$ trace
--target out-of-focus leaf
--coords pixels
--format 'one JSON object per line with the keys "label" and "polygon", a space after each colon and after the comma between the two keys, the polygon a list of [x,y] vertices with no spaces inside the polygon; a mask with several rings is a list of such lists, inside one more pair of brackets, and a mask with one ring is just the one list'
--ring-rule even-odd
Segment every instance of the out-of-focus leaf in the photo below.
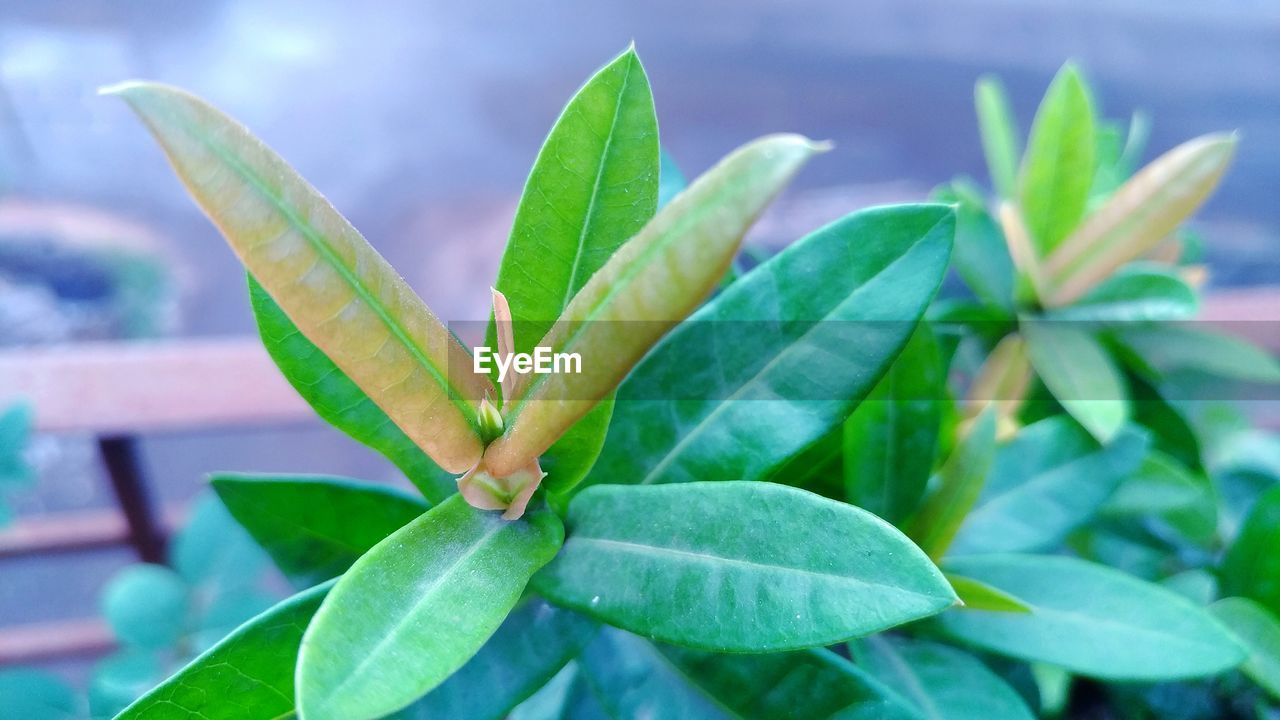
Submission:
{"label": "out-of-focus leaf", "polygon": [[845,487],[849,501],[895,524],[903,520],[916,509],[931,473],[938,438],[944,377],[936,343],[928,326],[922,324],[875,388],[845,422],[843,430]]}
{"label": "out-of-focus leaf", "polygon": [[132,647],[117,651],[96,663],[88,686],[88,701],[90,716],[94,718],[116,718],[120,712],[165,678],[165,671],[160,661],[160,654],[152,650]]}
{"label": "out-of-focus leaf", "polygon": [[960,650],[932,642],[881,636],[873,636],[853,645],[855,656],[861,667],[910,702],[924,720],[1031,720],[1035,717],[1016,691],[975,657]]}
{"label": "out-of-focus leaf", "polygon": [[980,495],[995,452],[995,416],[988,412],[980,416],[968,435],[955,449],[939,471],[935,487],[924,500],[918,512],[906,525],[910,537],[934,559],[940,558],[946,553],[959,529]]}
{"label": "out-of-focus leaf", "polygon": [[552,601],[619,627],[665,642],[715,651],[762,652],[803,648],[834,643],[931,615],[955,602],[955,596],[934,565],[896,529],[863,510],[790,487],[768,483],[724,481],[647,486],[594,486],[580,493],[568,507],[569,538],[560,554],[535,579],[535,587]]}
{"label": "out-of-focus leaf", "polygon": [[[619,393],[609,437],[586,483],[660,483],[693,480],[757,480],[772,475],[782,464],[835,429],[869,391],[907,341],[944,274],[954,228],[950,209],[937,204],[872,209],[854,213],[800,240],[737,281],[668,336],[633,372]],[[818,284],[813,281],[815,268],[840,268]]]}
{"label": "out-of-focus leaf", "polygon": [[379,452],[399,468],[412,483],[433,503],[438,503],[456,491],[455,477],[441,468],[399,428],[375,402],[311,341],[306,337],[251,275],[247,275],[251,304],[261,339],[267,351],[288,381],[320,417],[348,435]]}
{"label": "out-of-focus leaf", "polygon": [[947,562],[947,570],[975,578],[1020,598],[1033,609],[1030,613],[951,611],[939,617],[940,628],[952,637],[977,648],[1025,660],[1057,665],[1082,675],[1118,681],[1165,681],[1213,675],[1238,665],[1245,655],[1229,633],[1204,610],[1177,594],[1109,568],[1065,556],[995,555],[955,558]]}
{"label": "out-of-focus leaf", "polygon": [[962,603],[961,609],[1010,612],[1030,612],[1030,608],[1024,603],[1011,595],[980,581],[959,575],[947,573],[946,577]]}
{"label": "out-of-focus leaf", "polygon": [[1248,657],[1239,669],[1274,698],[1280,701],[1280,618],[1256,603],[1244,598],[1232,597],[1218,601],[1209,607],[1210,612],[1232,632],[1237,640],[1248,651]]}
{"label": "out-of-focus leaf", "polygon": [[1280,615],[1280,513],[1280,487],[1273,487],[1258,498],[1247,515],[1236,538],[1223,560],[1221,568],[1222,590],[1224,595],[1245,597],[1257,602],[1274,614]]}
{"label": "out-of-focus leaf", "polygon": [[1061,543],[1070,531],[1089,520],[1107,500],[1123,478],[1137,468],[1147,449],[1147,436],[1137,428],[1121,432],[1114,441],[1103,448],[1069,418],[1058,415],[1028,426],[997,452],[981,496],[959,530],[951,551],[955,556],[999,552],[1023,552],[1050,549]]}
{"label": "out-of-focus leaf", "polygon": [[958,180],[935,192],[931,199],[938,202],[954,203],[956,207],[955,245],[952,260],[954,268],[981,301],[991,306],[1008,310],[1013,308],[1014,267],[1005,239],[999,226],[986,209],[984,199],[979,189]]}
{"label": "out-of-focus leaf", "polygon": [[82,716],[79,704],[71,687],[55,675],[35,670],[19,668],[0,670],[0,706],[8,716],[25,720],[72,720]]}
{"label": "out-of-focus leaf", "polygon": [[25,484],[33,478],[33,471],[27,462],[24,455],[29,439],[33,417],[32,409],[26,402],[20,402],[7,407],[0,415],[0,486],[7,484]]}
{"label": "out-of-focus leaf", "polygon": [[1197,568],[1184,571],[1162,579],[1159,584],[1191,600],[1198,605],[1208,606],[1218,598],[1218,582],[1216,577],[1213,573],[1205,569]]}
{"label": "out-of-focus leaf", "polygon": [[298,701],[300,714],[308,720],[370,720],[401,709],[443,682],[475,655],[500,625],[519,598],[531,574],[551,558],[562,543],[563,529],[558,518],[548,510],[535,511],[516,521],[505,521],[494,513],[477,510],[455,495],[382,541],[363,556],[339,580],[309,626],[298,657]]}
{"label": "out-of-focus leaf", "polygon": [[672,156],[666,149],[661,149],[660,154],[660,168],[658,198],[658,206],[662,207],[669,203],[673,198],[687,187],[687,180]]}
{"label": "out-of-focus leaf", "polygon": [[998,206],[998,216],[1001,232],[1004,238],[1009,256],[1015,270],[1013,294],[1017,304],[1023,306],[1037,306],[1049,288],[1042,261],[1022,212],[1013,202],[1005,201]]}
{"label": "out-of-focus leaf", "polygon": [[1058,73],[1048,88],[1034,119],[1019,179],[1019,203],[1038,256],[1045,257],[1076,227],[1084,213],[1095,168],[1095,120],[1089,90],[1076,67],[1069,62]]}
{"label": "out-of-focus leaf", "polygon": [[1046,269],[1052,290],[1044,299],[1050,306],[1060,306],[1072,303],[1122,265],[1140,257],[1169,235],[1198,208],[1215,188],[1233,157],[1237,140],[1235,134],[1210,134],[1188,141],[1158,158],[1128,181],[1046,259]]}
{"label": "out-of-focus leaf", "polygon": [[1092,289],[1073,304],[1047,313],[1047,317],[1058,321],[1107,322],[1132,322],[1177,320],[1192,317],[1199,309],[1198,294],[1181,279],[1178,274],[1156,265],[1135,265],[1124,267]]}
{"label": "out-of-focus leaf", "polygon": [[308,585],[334,577],[346,571],[353,562],[383,539],[426,511],[428,505],[396,490],[342,478],[319,476],[253,476],[233,474],[216,474],[211,479],[211,485],[234,517],[270,555],[280,569],[301,585]]}
{"label": "out-of-focus leaf", "polygon": [[459,474],[477,463],[483,450],[476,428],[476,404],[490,389],[487,378],[470,373],[470,355],[394,270],[328,202],[279,157],[238,123],[199,99],[180,90],[155,83],[129,82],[103,90],[122,97],[148,126],[195,200],[217,225],[243,263],[300,330],[342,369],[401,429],[445,469]]}
{"label": "out-of-focus leaf", "polygon": [[1112,516],[1139,518],[1149,521],[1158,519],[1181,532],[1190,540],[1203,544],[1209,544],[1216,535],[1218,515],[1217,497],[1208,478],[1194,475],[1178,462],[1160,452],[1150,452],[1134,473],[1126,477],[1102,509]]}
{"label": "out-of-focus leaf", "polygon": [[299,644],[305,629],[332,584],[326,583],[293,596],[254,618],[128,707],[114,720],[188,720],[193,717],[208,720],[270,720],[292,717],[294,712],[294,673]]}
{"label": "out-of-focus leaf", "polygon": [[1158,326],[1124,328],[1117,331],[1116,337],[1141,363],[1140,369],[1146,369],[1148,375],[1160,376],[1182,370],[1191,370],[1232,379],[1264,383],[1280,383],[1280,364],[1273,355],[1243,340],[1231,336],[1201,330],[1184,325],[1162,325]]}
{"label": "out-of-focus leaf", "polygon": [[1126,387],[1119,370],[1106,351],[1088,331],[1071,323],[1027,320],[1021,324],[1032,366],[1058,402],[1100,442],[1109,442],[1129,419],[1130,407]]}
{"label": "out-of-focus leaf", "polygon": [[979,78],[975,86],[975,106],[984,153],[993,187],[1001,198],[1011,198],[1015,191],[1017,168],[1021,154],[1018,129],[1003,84],[995,76],[985,75]]}
{"label": "out-of-focus leaf", "polygon": [[728,267],[747,228],[808,159],[823,148],[797,135],[777,135],[763,138],[740,148],[707,172],[611,256],[572,299],[557,322],[538,345],[557,353],[579,353],[583,372],[536,375],[524,394],[506,411],[507,429],[485,452],[485,463],[495,476],[508,475],[542,454],[562,433],[612,391],[651,347],[708,295]]}
{"label": "out-of-focus leaf", "polygon": [[174,643],[182,633],[188,609],[188,586],[178,574],[163,565],[139,564],[125,568],[112,579],[103,592],[102,611],[114,634],[125,644],[151,649],[163,647]]}
{"label": "out-of-focus leaf", "polygon": [[998,437],[1003,437],[1013,429],[1015,417],[1025,398],[1032,378],[1031,368],[1024,339],[1016,333],[1010,333],[999,342],[983,363],[968,390],[966,414],[973,417],[989,406],[994,408]]}

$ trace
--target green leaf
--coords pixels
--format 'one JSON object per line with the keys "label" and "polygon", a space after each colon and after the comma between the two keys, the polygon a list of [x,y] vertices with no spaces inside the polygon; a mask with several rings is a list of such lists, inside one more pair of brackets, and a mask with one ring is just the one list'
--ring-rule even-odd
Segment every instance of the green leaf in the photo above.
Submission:
{"label": "green leaf", "polygon": [[558,518],[547,510],[533,511],[519,521],[504,521],[495,513],[475,510],[456,494],[381,542],[357,561],[339,581],[307,630],[298,659],[298,704],[306,720],[368,720],[399,710],[443,682],[477,652],[516,604],[531,574],[553,557],[563,540],[563,529]]}
{"label": "green leaf", "polygon": [[978,189],[966,183],[957,181],[933,194],[931,199],[938,202],[954,203],[956,207],[955,246],[952,259],[955,269],[980,300],[991,306],[1008,310],[1013,309],[1014,267],[1002,230],[985,207],[985,200]]}
{"label": "green leaf", "polygon": [[1069,323],[1024,320],[1021,324],[1032,366],[1058,402],[1100,442],[1109,442],[1129,419],[1130,411],[1127,390],[1120,372],[1107,352],[1090,333]]}
{"label": "green leaf", "polygon": [[1280,701],[1280,619],[1259,605],[1245,598],[1226,598],[1211,605],[1209,611],[1231,631],[1237,640],[1248,652],[1248,657],[1239,669],[1274,698]]}
{"label": "green leaf", "polygon": [[1199,137],[1181,145],[1158,158],[1125,183],[1103,206],[1099,208],[1053,253],[1047,257],[1045,267],[1052,290],[1046,301],[1053,306],[1065,305],[1074,301],[1125,263],[1137,259],[1163,241],[1205,201],[1217,185],[1234,155],[1237,139],[1234,134],[1212,134]]}
{"label": "green leaf", "polygon": [[908,533],[933,559],[941,558],[951,545],[959,529],[980,495],[995,453],[995,414],[989,411],[983,413],[971,428],[970,433],[952,453],[940,470],[935,488],[924,500],[919,510],[907,523]]}
{"label": "green leaf", "polygon": [[1030,720],[1035,717],[1017,692],[978,659],[962,651],[932,642],[882,636],[873,636],[854,645],[855,656],[860,666],[883,683],[909,701],[924,720]]}
{"label": "green leaf", "polygon": [[29,483],[34,477],[34,472],[26,460],[25,453],[30,437],[34,414],[30,405],[24,402],[19,402],[11,405],[0,414],[0,485]]}
{"label": "green leaf", "polygon": [[548,474],[542,485],[550,494],[565,494],[572,490],[590,471],[602,450],[614,408],[614,399],[612,395],[601,401],[557,439],[540,460],[541,469]]}
{"label": "green leaf", "polygon": [[383,539],[426,511],[428,506],[415,498],[396,490],[342,478],[319,476],[255,476],[232,474],[214,474],[210,482],[230,512],[270,555],[280,569],[296,582],[305,586],[340,575],[357,559]]}
{"label": "green leaf", "polygon": [[57,676],[45,672],[23,668],[0,670],[0,705],[10,717],[26,720],[71,720],[83,716],[73,690]]}
{"label": "green leaf", "polygon": [[115,720],[274,720],[292,717],[294,710],[294,673],[299,644],[305,628],[333,583],[326,583],[293,596],[251,620],[128,707]]}
{"label": "green leaf", "polygon": [[1069,557],[1021,555],[995,555],[954,558],[947,563],[946,570],[969,576],[1018,597],[1033,609],[1029,614],[975,611],[947,612],[938,619],[945,633],[977,648],[1021,659],[1058,665],[1079,674],[1115,681],[1165,681],[1212,675],[1234,667],[1243,659],[1243,652],[1231,637],[1206,611],[1173,592],[1109,568]]}
{"label": "green leaf", "polygon": [[567,716],[575,720],[631,720],[638,717],[653,720],[730,720],[734,716],[709,695],[683,677],[658,649],[644,639],[605,626],[584,650],[578,662],[588,693]]}
{"label": "green leaf", "polygon": [[1076,67],[1068,62],[1054,78],[1035,116],[1019,180],[1019,197],[1021,209],[1035,247],[1041,257],[1048,256],[1077,225],[1083,216],[1095,167],[1095,121],[1089,90]]}
{"label": "green leaf", "polygon": [[1142,462],[1135,472],[1126,477],[1103,508],[1107,515],[1140,519],[1149,522],[1158,520],[1180,532],[1190,540],[1205,545],[1212,543],[1216,536],[1218,521],[1218,502],[1212,483],[1207,477],[1193,473],[1173,459],[1161,452],[1152,451]]}
{"label": "green leaf", "polygon": [[570,536],[559,556],[535,578],[535,587],[553,602],[580,611],[608,623],[664,642],[717,651],[764,652],[830,644],[931,615],[955,602],[954,594],[931,562],[891,525],[860,509],[793,488],[769,483],[724,481],[651,486],[595,486],[580,493],[569,506],[567,521]]}
{"label": "green leaf", "polygon": [[94,718],[113,718],[153,687],[165,679],[166,674],[160,660],[162,654],[153,650],[132,647],[117,651],[95,663],[88,687],[88,702],[90,716]]}
{"label": "green leaf", "polygon": [[[643,360],[620,390],[608,439],[587,483],[655,483],[721,479],[757,480],[769,476],[786,461],[838,427],[881,376],[909,338],[944,274],[954,229],[951,209],[934,204],[875,208],[854,213],[806,237],[738,280],[672,333]],[[814,268],[840,268],[815,284]],[[823,373],[812,372],[814,362],[822,362]]]}
{"label": "green leaf", "polygon": [[961,609],[1026,613],[1031,609],[1019,599],[987,584],[974,579],[946,572],[945,576],[962,603]]}
{"label": "green leaf", "polygon": [[1122,480],[1138,467],[1148,447],[1148,435],[1133,427],[1121,432],[1112,442],[1103,448],[1069,418],[1058,415],[1030,425],[998,451],[982,494],[958,532],[951,551],[957,555],[1003,552],[1024,552],[1052,549],[1064,541],[1069,532],[1094,517]]}
{"label": "green leaf", "polygon": [[195,200],[212,219],[246,267],[310,341],[316,344],[420,447],[449,472],[462,473],[477,463],[483,450],[477,430],[476,405],[491,388],[486,377],[449,369],[470,368],[470,355],[388,263],[363,238],[315,189],[244,127],[201,100],[178,89],[154,83],[130,82],[102,90],[122,97],[147,125]]}
{"label": "green leaf", "polygon": [[1270,353],[1236,337],[1200,330],[1181,324],[1147,327],[1124,328],[1117,332],[1118,340],[1140,360],[1148,375],[1160,376],[1180,371],[1195,371],[1232,379],[1263,383],[1280,383],[1280,362]]}
{"label": "green leaf", "polygon": [[263,345],[286,379],[321,418],[358,441],[372,448],[386,457],[433,503],[438,503],[457,490],[454,476],[444,471],[405,434],[369,396],[308,339],[251,275],[247,275],[251,305]]}
{"label": "green leaf", "polygon": [[1225,596],[1240,596],[1256,601],[1274,614],[1280,615],[1280,552],[1276,552],[1280,545],[1280,487],[1273,487],[1257,498],[1247,515],[1234,541],[1226,553],[1221,566],[1222,591]]}
{"label": "green leaf", "polygon": [[164,566],[149,564],[137,564],[124,569],[112,578],[102,595],[102,612],[116,637],[124,644],[151,649],[172,645],[182,634],[188,611],[188,586],[178,574]]}
{"label": "green leaf", "polygon": [[1122,268],[1071,305],[1047,313],[1047,317],[1058,321],[1106,322],[1111,323],[1178,320],[1194,316],[1199,310],[1199,295],[1175,273],[1155,264],[1134,264]]}
{"label": "green leaf", "polygon": [[590,641],[598,628],[595,623],[573,612],[556,608],[539,599],[529,599],[513,610],[496,632],[470,661],[422,699],[394,716],[396,720],[433,720],[441,718],[464,718],[468,720],[501,720],[516,706],[544,686]]}
{"label": "green leaf", "polygon": [[945,394],[941,361],[933,334],[927,325],[921,324],[885,375],[863,402],[859,404],[843,425],[844,475],[848,501],[897,524],[915,510],[931,474],[938,441],[941,413],[941,399]]}
{"label": "green leaf", "polygon": [[985,75],[979,78],[975,86],[975,105],[983,148],[993,186],[1000,198],[1012,198],[1015,188],[1017,167],[1021,153],[1017,127],[1002,83],[995,76]]}
{"label": "green leaf", "polygon": [[578,353],[582,359],[582,373],[538,374],[518,401],[506,411],[507,432],[491,444],[485,454],[485,463],[494,476],[508,475],[542,454],[563,432],[617,387],[635,364],[672,326],[685,318],[708,295],[728,267],[747,228],[807,160],[823,148],[797,135],[777,135],[763,138],[740,148],[707,172],[625,244],[583,285],[549,333],[537,344],[556,353]]}

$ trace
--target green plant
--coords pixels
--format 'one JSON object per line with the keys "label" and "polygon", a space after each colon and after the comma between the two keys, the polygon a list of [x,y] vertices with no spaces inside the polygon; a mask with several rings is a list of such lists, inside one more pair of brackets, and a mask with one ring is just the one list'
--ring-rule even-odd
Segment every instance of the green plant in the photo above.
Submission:
{"label": "green plant", "polygon": [[[32,425],[32,412],[28,404],[16,403],[0,412],[0,491],[8,491],[30,485],[34,478],[34,472],[26,456]],[[4,495],[0,492],[0,528],[11,521],[9,507],[3,502]]]}

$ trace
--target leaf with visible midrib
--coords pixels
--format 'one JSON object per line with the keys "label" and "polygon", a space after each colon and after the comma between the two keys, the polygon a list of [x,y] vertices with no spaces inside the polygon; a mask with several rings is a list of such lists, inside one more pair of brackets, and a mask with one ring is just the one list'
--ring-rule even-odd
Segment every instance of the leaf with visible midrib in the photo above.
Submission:
{"label": "leaf with visible midrib", "polygon": [[680,645],[718,651],[765,652],[829,644],[931,615],[952,604],[956,597],[933,563],[898,530],[866,511],[798,489],[770,483],[725,481],[646,486],[598,485],[581,492],[570,504],[567,519],[569,538],[559,555],[534,580],[535,587],[551,601],[645,636]]}
{"label": "leaf with visible midrib", "polygon": [[1019,196],[1022,214],[1039,254],[1042,258],[1057,247],[1079,222],[1084,213],[1095,168],[1095,120],[1088,89],[1075,66],[1068,62],[1053,79],[1035,116],[1019,179]]}
{"label": "leaf with visible midrib", "polygon": [[[741,278],[678,327],[640,363],[620,389],[604,451],[585,483],[660,483],[693,480],[754,480],[767,477],[786,461],[838,427],[875,384],[910,337],[946,270],[954,229],[952,209],[941,205],[909,205],[869,209],[851,214],[801,240]],[[815,284],[814,271],[838,267]]]}
{"label": "leaf with visible midrib", "polygon": [[1063,408],[1101,442],[1110,442],[1125,424],[1131,413],[1127,389],[1122,375],[1105,348],[1087,330],[1076,327],[1073,323],[1024,319],[1020,326],[1031,363],[1037,374]]}
{"label": "leaf with visible midrib", "polygon": [[304,636],[298,664],[298,704],[306,720],[370,720],[401,709],[447,679],[483,646],[518,600],[531,574],[553,557],[564,536],[559,519],[547,509],[529,513],[522,520],[504,521],[497,514],[473,509],[457,494],[373,547],[340,578]]}
{"label": "leaf with visible midrib", "polygon": [[243,263],[299,328],[384,410],[408,436],[449,472],[462,473],[475,464],[482,452],[474,403],[491,391],[487,378],[470,373],[470,355],[387,262],[364,239],[312,186],[242,126],[201,100],[179,89],[153,83],[129,82],[102,91],[121,96],[146,123],[195,200],[213,220]]}
{"label": "leaf with visible midrib", "polygon": [[283,720],[294,717],[294,674],[298,647],[307,625],[333,583],[326,583],[293,596],[250,620],[120,713],[114,720],[187,720],[196,717],[206,720]]}
{"label": "leaf with visible midrib", "polygon": [[212,476],[210,483],[233,516],[271,556],[280,569],[296,581],[304,583],[326,580],[342,573],[362,555],[386,537],[426,511],[429,506],[415,498],[393,489],[341,478],[323,476],[247,475],[221,473]]}

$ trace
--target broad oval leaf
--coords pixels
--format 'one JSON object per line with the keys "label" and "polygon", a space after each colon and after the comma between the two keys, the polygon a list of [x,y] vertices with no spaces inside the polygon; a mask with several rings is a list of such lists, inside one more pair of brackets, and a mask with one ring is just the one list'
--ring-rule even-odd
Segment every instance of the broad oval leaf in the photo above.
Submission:
{"label": "broad oval leaf", "polygon": [[1127,422],[1131,413],[1127,389],[1123,377],[1105,348],[1087,331],[1070,323],[1024,319],[1020,327],[1027,344],[1028,354],[1033,368],[1057,401],[1100,442],[1109,442]]}
{"label": "broad oval leaf", "polygon": [[1015,188],[1016,176],[1020,153],[1017,127],[1002,83],[995,76],[985,75],[979,78],[975,86],[975,106],[983,149],[992,183],[998,195],[1003,198],[1012,198]]}
{"label": "broad oval leaf", "polygon": [[827,645],[931,615],[954,603],[956,597],[933,563],[896,529],[868,512],[791,487],[769,483],[724,481],[650,486],[595,486],[580,493],[570,505],[567,520],[570,536],[559,556],[535,577],[535,587],[552,601],[628,630],[669,643],[715,651],[762,652]]}
{"label": "broad oval leaf", "polygon": [[275,720],[294,716],[294,675],[299,643],[307,626],[332,584],[326,583],[291,597],[252,619],[125,709],[115,720],[188,720],[193,717],[208,720]]}
{"label": "broad oval leaf", "polygon": [[1209,611],[1231,631],[1248,652],[1248,657],[1239,669],[1270,694],[1275,699],[1280,700],[1280,620],[1276,615],[1248,599],[1232,597],[1221,600],[1210,606]]}
{"label": "broad oval leaf", "polygon": [[[857,403],[870,391],[909,338],[945,273],[954,229],[952,209],[937,205],[910,205],[869,209],[854,213],[806,237],[741,278],[675,330],[643,360],[620,390],[605,448],[585,483],[660,483],[696,480],[757,480],[768,477],[791,458],[839,426]],[[815,284],[813,274],[823,268],[840,268]],[[813,372],[814,363],[822,363],[823,373]]]}
{"label": "broad oval leaf", "polygon": [[1140,257],[1166,238],[1203,203],[1219,182],[1234,154],[1237,139],[1234,134],[1211,134],[1194,139],[1175,148],[1154,161],[1121,186],[1111,198],[1088,218],[1045,262],[1052,290],[1045,299],[1048,304],[1058,307],[1073,302],[1125,263]]}
{"label": "broad oval leaf", "polygon": [[1017,597],[1031,607],[1031,613],[960,611],[946,613],[937,620],[942,630],[954,638],[981,649],[1021,659],[1057,665],[1082,675],[1117,681],[1165,681],[1212,675],[1234,667],[1245,658],[1242,650],[1221,625],[1204,610],[1178,594],[1112,569],[1070,557],[1021,555],[994,555],[956,558],[947,562],[946,570],[974,578]]}
{"label": "broad oval leaf", "polygon": [[1273,613],[1280,615],[1280,549],[1280,487],[1273,487],[1257,498],[1248,513],[1236,537],[1223,560],[1221,568],[1222,589],[1224,595],[1240,596],[1254,600]]}
{"label": "broad oval leaf", "polygon": [[1058,73],[1048,88],[1034,119],[1019,179],[1019,196],[1020,206],[1038,256],[1045,257],[1076,227],[1084,213],[1095,168],[1095,120],[1089,90],[1076,67],[1068,62]]}
{"label": "broad oval leaf", "polygon": [[1191,318],[1199,309],[1199,295],[1175,272],[1156,265],[1141,265],[1135,264],[1122,268],[1069,306],[1050,311],[1046,316],[1054,320],[1111,323],[1163,321]]}
{"label": "broad oval leaf", "polygon": [[102,90],[122,97],[147,125],[195,200],[219,228],[239,258],[301,331],[377,403],[411,439],[449,472],[462,473],[478,462],[483,450],[476,428],[476,403],[490,390],[487,378],[471,373],[470,355],[387,262],[365,240],[315,189],[244,127],[201,100],[181,90],[155,83],[129,82]]}
{"label": "broad oval leaf", "polygon": [[497,514],[473,509],[457,494],[379,543],[340,578],[308,629],[298,659],[298,702],[301,715],[308,720],[370,720],[403,708],[441,683],[469,660],[493,634],[519,598],[531,574],[553,557],[564,536],[559,519],[547,510],[535,511],[516,521],[503,521]]}
{"label": "broad oval leaf", "polygon": [[427,511],[428,506],[420,500],[394,489],[342,478],[321,476],[251,475],[220,473],[211,477],[211,485],[232,515],[271,556],[281,571],[300,584],[311,584],[332,578],[344,572],[362,555],[392,533]]}
{"label": "broad oval leaf", "polygon": [[578,353],[582,359],[581,373],[538,374],[507,414],[507,431],[485,452],[485,462],[495,476],[509,474],[543,453],[560,435],[614,389],[652,345],[694,309],[715,286],[728,267],[747,228],[808,159],[823,148],[796,134],[764,137],[737,150],[693,183],[607,261],[571,300],[564,313],[538,345],[559,353]]}
{"label": "broad oval leaf", "polygon": [[1030,425],[999,450],[978,501],[961,526],[950,551],[956,556],[1000,552],[1025,552],[1052,549],[1065,540],[1069,532],[1091,519],[1111,496],[1123,478],[1138,468],[1150,444],[1146,433],[1134,427],[1125,429],[1107,446],[1101,446],[1068,417],[1058,415]]}
{"label": "broad oval leaf", "polygon": [[457,490],[454,476],[444,471],[405,434],[369,396],[308,339],[251,275],[247,275],[251,304],[262,343],[286,379],[321,418],[358,441],[376,450],[397,466],[414,485],[433,503],[438,503]]}
{"label": "broad oval leaf", "polygon": [[855,644],[853,649],[859,666],[911,703],[924,720],[1032,720],[1035,716],[1014,689],[976,657],[957,649],[931,642],[901,638],[874,636]]}

